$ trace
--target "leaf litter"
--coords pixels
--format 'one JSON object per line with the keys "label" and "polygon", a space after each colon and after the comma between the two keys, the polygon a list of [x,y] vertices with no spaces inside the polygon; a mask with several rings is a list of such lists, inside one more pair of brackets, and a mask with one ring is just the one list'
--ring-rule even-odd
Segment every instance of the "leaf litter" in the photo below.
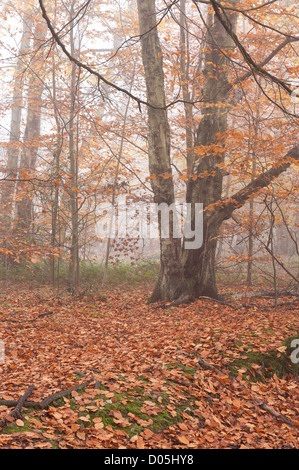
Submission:
{"label": "leaf litter", "polygon": [[[143,449],[166,448],[294,448],[298,446],[299,420],[298,373],[287,370],[285,375],[265,374],[265,368],[256,355],[256,362],[245,363],[250,353],[265,354],[275,351],[278,358],[285,353],[284,341],[288,337],[298,334],[298,303],[293,303],[289,310],[287,301],[275,311],[269,298],[254,298],[254,304],[243,306],[238,299],[232,308],[224,303],[200,299],[188,305],[165,308],[146,304],[149,292],[137,287],[134,292],[110,291],[104,296],[88,294],[80,298],[66,297],[62,299],[54,296],[42,301],[45,296],[42,288],[34,290],[22,288],[15,291],[2,291],[0,301],[0,337],[5,347],[5,361],[1,364],[0,417],[4,424],[0,434],[0,447],[5,448],[131,448]],[[33,389],[16,417],[12,414],[18,401],[33,384]],[[232,363],[237,364],[232,373]],[[245,365],[237,365],[243,359]]]}

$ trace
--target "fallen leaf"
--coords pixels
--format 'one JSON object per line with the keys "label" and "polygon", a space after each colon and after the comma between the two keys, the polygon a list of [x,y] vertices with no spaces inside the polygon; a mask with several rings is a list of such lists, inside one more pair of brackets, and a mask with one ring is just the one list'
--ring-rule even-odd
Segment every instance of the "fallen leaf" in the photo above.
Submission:
{"label": "fallen leaf", "polygon": [[20,419],[17,419],[15,422],[16,425],[20,427],[23,427],[24,426],[24,422]]}

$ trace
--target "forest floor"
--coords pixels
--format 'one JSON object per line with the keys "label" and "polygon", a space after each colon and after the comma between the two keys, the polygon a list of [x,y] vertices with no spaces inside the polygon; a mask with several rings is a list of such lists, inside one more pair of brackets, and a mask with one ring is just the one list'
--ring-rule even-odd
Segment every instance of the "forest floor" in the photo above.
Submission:
{"label": "forest floor", "polygon": [[[108,289],[100,293],[87,292],[73,296],[63,291],[59,297],[48,287],[33,288],[20,283],[0,288],[0,338],[5,353],[0,366],[0,448],[5,449],[208,449],[254,449],[290,449],[299,447],[299,425],[298,365],[290,357],[284,341],[299,333],[299,297],[289,295],[279,297],[277,311],[272,296],[235,297],[233,293],[222,303],[204,297],[188,305],[173,307],[146,304],[150,289],[142,285]],[[27,392],[26,401],[15,410],[18,400]]]}

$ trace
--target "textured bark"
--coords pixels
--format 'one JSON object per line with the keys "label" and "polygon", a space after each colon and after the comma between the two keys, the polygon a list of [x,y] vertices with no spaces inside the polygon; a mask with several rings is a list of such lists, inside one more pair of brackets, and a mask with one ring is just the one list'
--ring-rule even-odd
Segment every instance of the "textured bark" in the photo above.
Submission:
{"label": "textured bark", "polygon": [[190,173],[194,162],[193,126],[193,108],[191,94],[189,88],[189,59],[188,36],[188,28],[186,18],[186,0],[180,0],[180,64],[182,95],[183,95],[185,118],[185,128],[186,150],[187,171]]}
{"label": "textured bark", "polygon": [[[164,79],[162,55],[156,24],[155,0],[138,0],[138,9],[142,51],[142,57],[146,81],[147,96],[149,104],[148,111],[148,124],[149,128],[148,139],[149,170],[152,178],[151,182],[154,195],[154,202],[158,204],[165,203],[169,206],[175,202],[173,182],[171,177],[163,177],[172,175],[170,160],[170,132],[165,103]],[[159,218],[160,246],[160,258],[161,264],[159,278],[150,301],[166,300],[170,301],[178,297],[185,290],[181,256],[181,239],[173,237],[172,215],[170,212],[169,225],[169,238],[162,238],[161,233],[161,222]]]}
{"label": "textured bark", "polygon": [[[16,65],[13,83],[13,95],[11,109],[10,136],[9,141],[9,146],[7,150],[7,158],[5,172],[5,176],[8,180],[7,183],[2,183],[1,188],[1,212],[9,219],[12,214],[13,203],[15,188],[15,180],[17,176],[20,144],[21,128],[20,130],[21,123],[23,100],[23,91],[25,78],[26,62],[25,58],[30,46],[31,21],[26,20],[23,25],[23,31],[20,46],[18,59]],[[9,223],[5,224],[7,230]]]}
{"label": "textured bark", "polygon": [[[24,143],[20,159],[18,174],[20,180],[33,178],[35,172],[39,146],[40,146],[40,133],[42,106],[42,94],[44,86],[43,82],[42,71],[43,63],[41,54],[36,59],[31,62],[31,74],[28,83],[27,110],[27,118],[23,141]],[[17,188],[18,197],[16,203],[16,228],[20,230],[25,236],[28,232],[32,222],[33,200],[33,196],[24,182],[18,181]],[[37,22],[34,33],[34,42],[33,47],[35,51],[39,50],[46,36],[46,28],[44,24]]]}
{"label": "textured bark", "polygon": [[[71,229],[70,264],[69,262],[69,287],[74,292],[77,288],[79,284],[79,221],[77,192],[78,182],[78,159],[77,144],[75,136],[75,119],[78,88],[80,74],[80,70],[75,63],[72,63],[70,90],[70,104],[69,127],[68,131],[69,137],[69,160],[71,180],[70,197]],[[74,14],[74,0],[71,5],[70,14],[70,43],[72,55],[75,55],[74,32],[74,24],[73,20]]]}
{"label": "textured bark", "polygon": [[203,296],[214,298],[218,298],[216,280],[216,268],[215,264],[216,254],[217,238],[221,222],[216,219],[210,219],[205,216],[204,221],[203,230],[204,234],[202,247],[198,249],[188,250],[184,250],[184,274],[187,281],[188,289],[189,294],[196,298]]}
{"label": "textured bark", "polygon": [[[196,297],[203,295],[217,297],[217,292],[215,270],[215,263],[217,236],[220,225],[218,219],[210,215],[209,208],[221,199],[223,184],[223,175],[219,166],[224,162],[225,152],[225,140],[227,128],[228,101],[230,91],[229,80],[229,53],[234,47],[233,41],[215,15],[207,31],[207,44],[205,57],[204,82],[202,93],[203,103],[202,117],[198,128],[194,151],[195,159],[191,174],[197,177],[188,181],[186,200],[192,204],[199,202],[204,204],[204,210],[203,243],[202,247],[196,250],[184,250],[184,271],[191,294]],[[233,28],[235,28],[237,17],[233,12],[229,16]]]}

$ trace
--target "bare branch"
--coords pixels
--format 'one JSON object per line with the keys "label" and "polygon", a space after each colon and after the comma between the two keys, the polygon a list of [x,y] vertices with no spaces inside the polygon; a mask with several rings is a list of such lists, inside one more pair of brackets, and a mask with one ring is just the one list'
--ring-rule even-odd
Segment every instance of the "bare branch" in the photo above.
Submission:
{"label": "bare branch", "polygon": [[[242,55],[245,61],[250,68],[252,73],[262,76],[277,84],[277,85],[285,90],[288,94],[292,95],[293,91],[287,84],[284,80],[280,79],[264,69],[262,65],[258,65],[252,58],[241,43],[236,33],[234,32],[229,20],[224,10],[221,5],[214,0],[210,0],[214,10],[216,16],[222,25],[234,42],[238,48]],[[299,38],[290,36],[291,39],[296,40]],[[220,10],[224,13],[222,15]]]}
{"label": "bare branch", "polygon": [[235,210],[243,206],[248,199],[255,194],[265,187],[266,187],[276,178],[290,167],[293,162],[293,160],[298,161],[299,159],[299,144],[297,144],[274,166],[270,169],[261,174],[261,175],[251,182],[244,188],[239,191],[232,196],[223,200],[222,207],[217,210],[217,214],[222,214],[222,220],[226,220],[230,218],[234,210]]}

